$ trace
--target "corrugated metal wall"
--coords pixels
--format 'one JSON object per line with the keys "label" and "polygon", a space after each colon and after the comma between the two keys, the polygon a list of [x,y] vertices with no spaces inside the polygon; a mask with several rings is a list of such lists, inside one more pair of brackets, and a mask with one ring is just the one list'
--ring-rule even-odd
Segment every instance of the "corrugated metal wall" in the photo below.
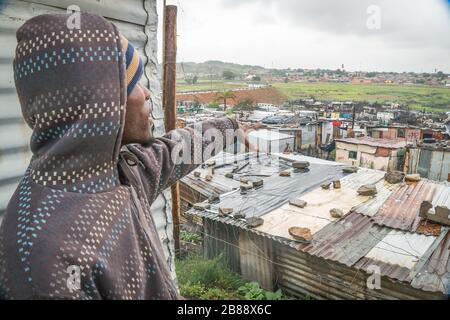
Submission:
{"label": "corrugated metal wall", "polygon": [[[87,11],[100,14],[115,23],[123,34],[132,42],[141,54],[145,67],[145,71],[142,83],[151,89],[154,108],[153,115],[155,122],[155,134],[160,135],[164,133],[163,113],[161,104],[159,75],[157,70],[157,33],[158,19],[156,5],[156,0],[52,0],[17,1],[7,0],[1,9],[0,20],[0,104],[1,108],[0,115],[0,220],[10,198],[31,157],[28,146],[31,131],[22,120],[19,102],[15,91],[12,66],[16,43],[15,32],[28,19],[36,15],[49,12],[65,12],[70,5],[78,5],[82,11]],[[156,225],[174,276],[173,249],[170,200],[170,192],[166,192],[153,204],[153,213]]]}
{"label": "corrugated metal wall", "polygon": [[295,297],[299,297],[310,296],[316,299],[336,299],[340,300],[349,299],[403,299],[407,300],[414,299],[442,299],[445,297],[440,293],[434,293],[417,290],[400,282],[393,281],[386,277],[381,277],[380,289],[374,290],[368,289],[366,283],[369,276],[365,271],[359,270],[340,264],[311,256],[281,244],[276,244],[275,255],[277,259],[276,271],[279,275],[279,286],[283,292]]}
{"label": "corrugated metal wall", "polygon": [[446,181],[450,172],[450,152],[442,150],[433,150],[417,148],[411,148],[407,151],[409,152],[408,167],[408,173],[419,173],[421,177],[426,178],[437,181]]}

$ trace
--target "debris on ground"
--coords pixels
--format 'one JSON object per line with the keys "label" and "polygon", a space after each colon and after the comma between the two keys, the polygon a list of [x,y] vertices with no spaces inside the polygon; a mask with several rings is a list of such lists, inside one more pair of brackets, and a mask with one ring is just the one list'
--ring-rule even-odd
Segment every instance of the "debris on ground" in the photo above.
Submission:
{"label": "debris on ground", "polygon": [[211,181],[213,178],[213,176],[211,175],[206,175],[205,180],[207,181]]}
{"label": "debris on ground", "polygon": [[230,173],[225,173],[225,175],[223,175],[227,178],[233,179],[234,178],[234,174],[229,172]]}

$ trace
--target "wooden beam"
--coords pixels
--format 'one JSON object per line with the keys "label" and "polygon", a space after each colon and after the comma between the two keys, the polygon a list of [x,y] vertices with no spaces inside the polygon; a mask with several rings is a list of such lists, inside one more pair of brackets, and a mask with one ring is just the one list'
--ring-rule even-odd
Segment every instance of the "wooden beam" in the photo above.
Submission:
{"label": "wooden beam", "polygon": [[[163,76],[163,103],[165,122],[165,128],[166,132],[176,129],[177,120],[176,101],[176,66],[177,44],[177,7],[172,5],[168,5],[164,7],[164,29]],[[179,183],[177,182],[171,187],[172,201],[173,230],[175,249],[177,256],[180,251],[180,194]]]}

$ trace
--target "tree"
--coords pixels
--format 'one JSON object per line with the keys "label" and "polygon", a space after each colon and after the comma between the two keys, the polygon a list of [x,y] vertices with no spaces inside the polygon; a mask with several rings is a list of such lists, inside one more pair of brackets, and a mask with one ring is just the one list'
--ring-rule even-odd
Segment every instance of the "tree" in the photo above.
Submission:
{"label": "tree", "polygon": [[250,98],[246,98],[242,100],[240,100],[238,101],[234,108],[237,111],[250,111],[254,109],[254,101]]}
{"label": "tree", "polygon": [[226,70],[224,72],[223,70],[222,77],[226,80],[231,80],[235,79],[236,76],[232,71]]}
{"label": "tree", "polygon": [[217,94],[216,101],[223,101],[224,105],[224,111],[228,110],[227,109],[227,100],[230,99],[235,100],[236,96],[233,91],[227,90],[229,91],[224,91]]}
{"label": "tree", "polygon": [[261,77],[259,76],[253,76],[252,80],[258,82],[262,81],[261,80]]}
{"label": "tree", "polygon": [[198,76],[196,75],[192,76],[186,76],[185,80],[187,84],[192,85],[197,83],[198,81]]}

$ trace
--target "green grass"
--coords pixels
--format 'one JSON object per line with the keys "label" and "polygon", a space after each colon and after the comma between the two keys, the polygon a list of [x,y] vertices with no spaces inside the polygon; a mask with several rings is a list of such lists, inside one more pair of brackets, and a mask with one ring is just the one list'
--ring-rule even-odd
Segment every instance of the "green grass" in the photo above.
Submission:
{"label": "green grass", "polygon": [[191,255],[183,259],[176,260],[176,271],[181,295],[187,298],[193,299],[210,300],[221,299],[225,300],[234,299],[242,299],[242,297],[238,292],[238,288],[244,285],[245,281],[239,276],[223,265],[220,258],[209,260],[203,258],[199,255]]}
{"label": "green grass", "polygon": [[324,83],[323,83],[273,83],[272,85],[277,88],[291,100],[310,98],[329,101],[344,101],[373,102],[384,103],[391,102],[398,103],[409,106],[411,109],[420,110],[426,109],[428,111],[441,112],[450,111],[450,88],[442,87],[435,87],[419,85],[377,84]]}
{"label": "green grass", "polygon": [[214,259],[206,259],[198,254],[191,254],[184,258],[176,259],[176,271],[181,295],[187,299],[214,300],[277,300],[285,298],[279,289],[277,292],[270,292],[260,288],[258,284],[254,282],[247,282],[239,275],[230,270],[222,261],[221,256]]}
{"label": "green grass", "polygon": [[236,81],[231,81],[213,80],[212,82],[208,80],[200,80],[195,84],[191,85],[187,84],[184,80],[177,80],[177,84],[176,87],[177,93],[193,91],[221,91],[247,87],[248,86],[246,82]]}

